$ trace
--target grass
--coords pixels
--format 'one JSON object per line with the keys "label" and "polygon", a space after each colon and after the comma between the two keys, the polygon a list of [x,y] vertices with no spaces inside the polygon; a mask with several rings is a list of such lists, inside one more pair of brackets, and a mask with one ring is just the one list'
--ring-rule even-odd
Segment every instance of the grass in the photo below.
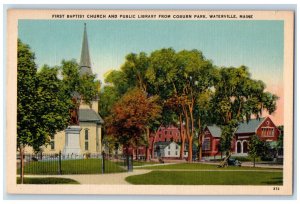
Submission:
{"label": "grass", "polygon": [[207,171],[203,172],[179,171],[153,171],[146,174],[140,175],[130,176],[126,178],[126,181],[132,184],[141,184],[145,185],[149,184],[166,185],[283,185],[283,172],[251,172],[215,171],[211,172]]}
{"label": "grass", "polygon": [[[158,162],[148,161],[150,162],[142,161],[138,161],[134,160],[133,162],[133,166],[142,166],[146,165],[159,164]],[[117,162],[114,162],[118,165],[124,166],[124,162],[119,162],[121,161]]]}
{"label": "grass", "polygon": [[[80,184],[76,181],[71,179],[65,178],[24,178],[24,184]],[[17,184],[20,184],[21,182],[20,178],[17,178]]]}
{"label": "grass", "polygon": [[[101,160],[99,159],[80,159],[76,160],[63,160],[61,164],[62,172],[62,174],[98,174],[102,173],[102,167]],[[25,174],[29,174],[52,175],[58,174],[58,168],[59,170],[58,161],[39,161],[37,162],[32,162],[26,165],[25,166],[24,170]],[[105,173],[112,173],[125,172],[126,170],[114,162],[108,161],[106,159],[105,164]],[[19,174],[19,169],[18,172]]]}
{"label": "grass", "polygon": [[140,168],[142,169],[149,169],[154,170],[165,169],[175,170],[173,169],[180,170],[221,170],[219,171],[226,170],[274,170],[270,168],[251,167],[245,167],[229,166],[225,168],[217,168],[217,165],[210,164],[194,163],[177,163],[179,164],[174,164],[155,166],[150,166]]}
{"label": "grass", "polygon": [[143,161],[133,161],[133,166],[141,166],[154,164],[158,164],[158,162],[148,161],[149,162]]}

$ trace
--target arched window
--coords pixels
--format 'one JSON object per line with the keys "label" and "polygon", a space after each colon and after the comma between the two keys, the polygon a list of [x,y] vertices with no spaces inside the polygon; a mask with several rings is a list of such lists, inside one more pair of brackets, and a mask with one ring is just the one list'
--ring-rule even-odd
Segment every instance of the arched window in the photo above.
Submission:
{"label": "arched window", "polygon": [[239,141],[236,142],[237,148],[237,153],[241,153],[241,142]]}
{"label": "arched window", "polygon": [[243,153],[248,153],[248,142],[247,141],[243,141]]}
{"label": "arched window", "polygon": [[87,151],[89,148],[89,130],[87,129],[85,129],[85,150]]}

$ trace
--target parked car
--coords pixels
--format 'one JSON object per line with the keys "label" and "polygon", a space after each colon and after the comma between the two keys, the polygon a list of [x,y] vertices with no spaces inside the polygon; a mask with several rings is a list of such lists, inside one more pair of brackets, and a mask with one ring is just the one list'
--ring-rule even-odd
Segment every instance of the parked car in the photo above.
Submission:
{"label": "parked car", "polygon": [[239,166],[240,167],[241,166],[241,162],[236,159],[233,158],[229,158],[228,161],[228,166]]}

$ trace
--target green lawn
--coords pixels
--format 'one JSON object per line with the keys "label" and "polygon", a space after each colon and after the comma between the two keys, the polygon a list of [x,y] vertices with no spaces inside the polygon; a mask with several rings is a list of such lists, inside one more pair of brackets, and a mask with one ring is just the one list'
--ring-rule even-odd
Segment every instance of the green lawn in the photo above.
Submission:
{"label": "green lawn", "polygon": [[149,162],[143,161],[133,161],[133,166],[141,166],[154,164],[158,164],[158,162],[148,161]]}
{"label": "green lawn", "polygon": [[[138,161],[134,160],[133,162],[133,166],[142,166],[146,165],[159,164],[158,162],[148,161],[150,162],[142,161]],[[124,166],[124,161],[120,162],[121,161],[117,162],[114,162],[118,165]]]}
{"label": "green lawn", "polygon": [[[102,173],[102,167],[101,160],[99,159],[79,159],[77,160],[63,160],[62,163],[62,174],[98,174]],[[59,170],[58,161],[39,161],[37,162],[32,162],[29,164],[25,165],[25,166],[24,170],[25,174],[45,174],[49,175],[58,174],[58,168]],[[113,162],[109,161],[105,161],[105,173],[110,173],[125,172],[126,170],[119,165]]]}
{"label": "green lawn", "polygon": [[[71,179],[65,178],[24,178],[24,184],[80,184],[76,181]],[[21,182],[20,178],[17,178],[17,184],[20,184]]]}
{"label": "green lawn", "polygon": [[[180,170],[222,170],[220,171],[225,170],[275,170],[275,169],[268,168],[250,167],[245,167],[229,166],[225,168],[217,168],[217,165],[210,164],[192,163],[180,163],[176,164],[164,165],[157,166],[153,166],[141,167],[141,169],[149,169],[153,170],[166,169],[175,170],[173,169]],[[281,171],[282,170],[278,169],[276,170]]]}
{"label": "green lawn", "polygon": [[184,171],[153,171],[146,174],[126,177],[126,181],[132,184],[147,184],[170,185],[283,185],[283,172],[249,172],[227,171],[215,171],[211,172],[207,171],[198,172]]}

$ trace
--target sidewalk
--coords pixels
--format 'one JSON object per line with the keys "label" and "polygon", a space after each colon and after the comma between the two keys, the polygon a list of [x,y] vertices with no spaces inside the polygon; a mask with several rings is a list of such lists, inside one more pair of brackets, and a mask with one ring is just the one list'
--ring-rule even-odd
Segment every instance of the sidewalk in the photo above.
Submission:
{"label": "sidewalk", "polygon": [[72,179],[77,181],[81,184],[101,184],[112,185],[116,184],[121,185],[132,185],[125,181],[126,177],[134,175],[144,174],[149,172],[152,170],[134,170],[133,172],[123,173],[100,174],[85,174],[59,175],[25,175],[25,177],[32,177],[47,178],[51,177],[60,178],[67,178]]}
{"label": "sidewalk", "polygon": [[[278,164],[264,163],[259,163],[259,162],[255,164],[255,167],[262,168],[270,168],[279,169],[283,169],[283,165]],[[240,166],[245,167],[253,167],[253,163],[251,162],[242,162],[242,165]],[[200,162],[198,163],[207,164],[218,165],[221,163],[219,162]]]}
{"label": "sidewalk", "polygon": [[[255,167],[270,168],[283,169],[283,165],[277,164],[259,163],[259,162],[255,164]],[[242,162],[242,166],[251,167],[253,167],[253,163],[251,162]]]}

